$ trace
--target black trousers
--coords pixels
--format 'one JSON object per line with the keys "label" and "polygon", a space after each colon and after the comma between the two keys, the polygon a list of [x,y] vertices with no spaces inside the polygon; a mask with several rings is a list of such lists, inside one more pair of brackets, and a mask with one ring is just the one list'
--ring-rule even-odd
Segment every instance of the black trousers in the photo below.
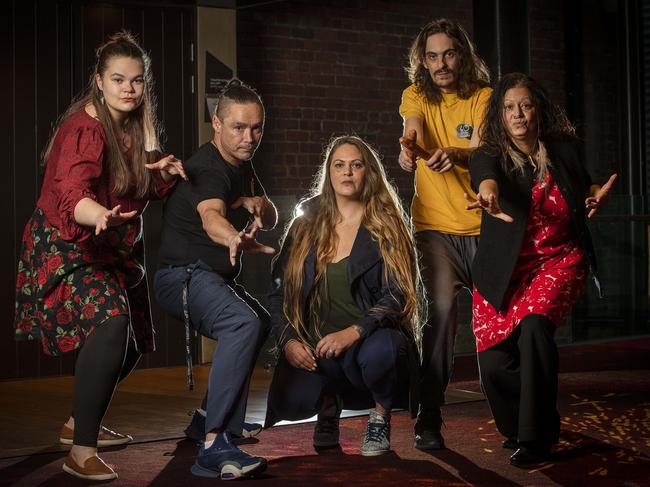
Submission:
{"label": "black trousers", "polygon": [[471,266],[479,241],[479,236],[457,236],[434,231],[420,231],[414,236],[419,254],[422,276],[426,290],[428,319],[423,329],[420,399],[420,408],[416,430],[439,429],[442,421],[440,407],[445,403],[445,392],[452,373],[454,349],[458,320],[457,295],[464,289],[472,290]]}
{"label": "black trousers", "polygon": [[559,436],[559,416],[556,405],[558,382],[558,354],[554,336],[555,325],[546,317],[533,314],[525,317],[507,339],[488,349],[478,353],[481,383],[498,429],[506,438],[517,438],[519,442],[531,442],[549,445],[557,443]]}

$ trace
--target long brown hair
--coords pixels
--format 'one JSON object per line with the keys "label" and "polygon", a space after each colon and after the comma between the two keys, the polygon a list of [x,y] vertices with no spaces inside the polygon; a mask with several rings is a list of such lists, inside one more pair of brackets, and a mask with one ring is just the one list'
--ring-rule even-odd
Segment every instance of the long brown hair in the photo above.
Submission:
{"label": "long brown hair", "polygon": [[[153,80],[150,57],[142,48],[132,34],[126,31],[122,31],[113,35],[96,50],[96,64],[87,86],[82,93],[57,120],[42,155],[43,164],[47,164],[54,141],[63,122],[73,114],[92,104],[103,127],[106,138],[106,158],[113,182],[113,192],[120,196],[130,193],[137,198],[143,198],[149,195],[153,180],[151,174],[144,165],[155,161],[160,154],[160,142],[161,130],[156,115],[156,102],[153,92]],[[131,142],[131,157],[127,158],[122,151],[117,135],[118,131],[108,109],[103,102],[103,95],[96,82],[96,75],[102,76],[106,70],[111,59],[125,57],[135,59],[142,63],[144,71],[144,88],[141,102],[137,108],[129,112],[125,126]]]}
{"label": "long brown hair", "polygon": [[430,73],[424,64],[427,39],[432,35],[440,33],[447,35],[452,41],[459,58],[459,65],[458,96],[463,99],[469,99],[478,88],[488,86],[490,80],[489,71],[485,63],[478,55],[467,33],[459,23],[443,18],[432,21],[424,26],[414,40],[409,51],[409,65],[405,68],[411,82],[415,84],[418,90],[425,95],[428,101],[432,103],[440,103],[442,99],[442,93],[440,89],[433,81]]}
{"label": "long brown hair", "polygon": [[[284,292],[284,312],[294,330],[304,343],[308,343],[309,332],[299,303],[303,285],[303,262],[311,250],[315,250],[316,273],[314,290],[324,281],[326,266],[334,258],[338,242],[334,228],[340,217],[330,176],[330,167],[333,155],[337,148],[345,144],[350,144],[358,149],[366,166],[365,181],[361,199],[365,206],[363,219],[361,223],[378,243],[384,264],[384,279],[394,285],[402,294],[403,299],[396,298],[403,306],[399,319],[401,327],[419,343],[419,328],[425,314],[423,293],[411,226],[395,190],[387,180],[385,172],[378,155],[367,143],[357,136],[342,136],[333,139],[326,148],[324,160],[317,173],[309,199],[302,205],[305,213],[295,216],[281,240],[289,242],[288,257],[283,276]],[[318,308],[318,292],[312,292],[308,307],[314,314]]]}
{"label": "long brown hair", "polygon": [[504,101],[507,91],[513,88],[522,87],[529,90],[536,113],[538,125],[538,142],[531,156],[537,168],[536,172],[538,179],[543,179],[549,163],[545,145],[550,139],[575,137],[575,129],[562,109],[551,101],[549,94],[543,86],[527,74],[514,72],[502,76],[496,85],[490,99],[486,115],[481,130],[481,145],[484,150],[494,157],[499,157],[504,172],[509,175],[514,171],[521,169],[526,162],[513,144],[507,130],[504,120]]}

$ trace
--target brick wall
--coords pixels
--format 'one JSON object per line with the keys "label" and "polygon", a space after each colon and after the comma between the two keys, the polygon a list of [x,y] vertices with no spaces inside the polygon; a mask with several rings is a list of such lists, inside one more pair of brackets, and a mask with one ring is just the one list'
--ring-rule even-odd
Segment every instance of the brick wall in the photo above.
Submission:
{"label": "brick wall", "polygon": [[564,106],[566,99],[565,74],[565,63],[564,16],[562,0],[530,0],[529,8],[530,74],[548,90],[554,102]]}
{"label": "brick wall", "polygon": [[[605,180],[613,172],[625,174],[626,155],[625,146],[626,139],[625,110],[624,59],[621,48],[624,38],[617,29],[623,14],[622,10],[602,8],[584,17],[583,25],[584,63],[584,125],[581,129],[585,140],[587,166],[591,169],[592,175],[600,181]],[[625,184],[622,179],[618,184],[621,190]]]}
{"label": "brick wall", "polygon": [[471,1],[448,2],[437,0],[428,2],[408,1],[337,1],[319,2],[292,0],[238,11],[238,77],[254,85],[263,97],[267,110],[267,124],[264,139],[254,161],[270,195],[302,195],[306,192],[321,158],[323,147],[333,135],[356,133],[375,146],[383,156],[389,177],[395,181],[403,197],[408,200],[412,194],[412,177],[401,170],[396,162],[399,151],[398,139],[402,131],[402,122],[398,110],[402,91],[409,83],[404,70],[408,47],[422,25],[431,19],[444,16],[459,20],[471,33],[472,21]]}
{"label": "brick wall", "polygon": [[[614,171],[621,172],[624,154],[624,140],[621,133],[623,111],[622,98],[624,91],[620,74],[623,70],[623,60],[620,56],[622,40],[616,28],[621,11],[615,7],[615,3],[594,5],[585,1],[576,7],[581,18],[567,20],[571,22],[579,22],[579,27],[573,26],[571,32],[577,34],[565,39],[565,9],[563,0],[530,0],[529,5],[530,53],[531,75],[543,84],[549,92],[554,102],[562,106],[571,103],[580,111],[571,115],[585,146],[585,162],[593,177],[602,182]],[[573,88],[577,101],[567,99],[567,76],[573,69],[582,73],[582,84]],[[566,49],[576,49],[580,54],[579,58],[574,60],[578,65],[567,66]],[[578,43],[577,47],[570,46],[569,43]]]}

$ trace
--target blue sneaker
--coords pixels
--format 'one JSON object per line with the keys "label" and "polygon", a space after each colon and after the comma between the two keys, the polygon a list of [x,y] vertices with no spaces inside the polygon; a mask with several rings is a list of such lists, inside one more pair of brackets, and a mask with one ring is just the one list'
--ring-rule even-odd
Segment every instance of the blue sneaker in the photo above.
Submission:
{"label": "blue sneaker", "polygon": [[[206,412],[201,409],[196,409],[192,414],[192,418],[190,423],[184,431],[186,437],[197,443],[202,443],[205,436],[205,428]],[[251,438],[257,435],[262,431],[263,427],[261,424],[244,422],[242,433],[240,435],[232,434],[233,438]]]}
{"label": "blue sneaker", "polygon": [[205,449],[204,443],[201,445],[195,463],[191,468],[192,474],[202,477],[215,478],[220,478],[224,480],[230,480],[242,477],[248,477],[263,472],[267,467],[267,462],[264,458],[256,457],[245,452],[233,444],[228,432],[223,432],[217,436],[214,442],[209,448]]}

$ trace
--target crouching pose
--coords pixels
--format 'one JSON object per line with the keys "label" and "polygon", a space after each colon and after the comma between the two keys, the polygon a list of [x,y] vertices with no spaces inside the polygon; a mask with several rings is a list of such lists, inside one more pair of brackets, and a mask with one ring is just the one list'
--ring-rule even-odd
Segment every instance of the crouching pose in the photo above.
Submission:
{"label": "crouching pose", "polygon": [[225,88],[219,98],[212,120],[214,138],[199,149],[186,163],[189,182],[178,185],[165,204],[161,252],[161,267],[156,274],[154,283],[157,301],[164,310],[176,317],[185,319],[189,337],[189,325],[202,335],[218,340],[218,345],[213,355],[207,397],[202,408],[206,411],[201,446],[191,472],[198,476],[230,478],[249,476],[262,472],[266,467],[265,460],[242,451],[231,442],[232,435],[243,433],[250,376],[261,344],[266,334],[267,311],[235,281],[241,268],[241,253],[273,253],[273,249],[260,244],[255,237],[257,230],[274,227],[277,217],[276,209],[267,197],[250,161],[262,138],[264,123],[264,108],[256,91],[234,79]]}
{"label": "crouching pose", "polygon": [[416,386],[418,356],[414,345],[419,321],[420,293],[419,276],[412,235],[397,196],[387,180],[377,154],[359,137],[345,136],[334,139],[328,146],[312,197],[305,202],[284,236],[281,252],[274,264],[272,286],[269,298],[272,326],[281,355],[269,392],[266,428],[283,419],[300,420],[319,414],[312,441],[316,447],[337,446],[339,439],[339,420],[341,409],[363,409],[372,407],[361,447],[362,454],[368,456],[389,452],[391,410],[395,407],[408,407],[409,393],[413,410],[418,406],[411,386]]}
{"label": "crouching pose", "polygon": [[510,459],[513,465],[525,466],[546,460],[559,435],[559,416],[556,408],[558,356],[553,334],[581,293],[589,270],[595,271],[593,247],[585,221],[586,209],[590,218],[603,202],[615,177],[602,187],[591,182],[576,148],[573,128],[562,111],[551,103],[545,90],[526,74],[514,73],[505,76],[499,81],[490,101],[482,136],[483,144],[470,159],[471,180],[478,192],[469,209],[480,207],[490,216],[482,219],[481,236],[472,272],[475,283],[473,298],[473,328],[476,336],[481,382],[498,429],[506,438],[503,447],[517,449]]}

